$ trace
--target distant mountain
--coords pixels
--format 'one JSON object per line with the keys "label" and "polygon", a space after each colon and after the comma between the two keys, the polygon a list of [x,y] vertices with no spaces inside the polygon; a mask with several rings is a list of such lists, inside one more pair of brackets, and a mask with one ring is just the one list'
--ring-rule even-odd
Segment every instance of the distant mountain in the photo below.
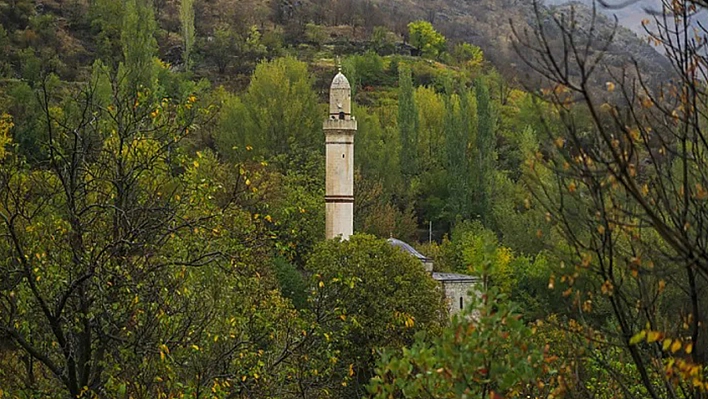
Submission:
{"label": "distant mountain", "polygon": [[[454,40],[463,40],[481,47],[487,59],[508,78],[528,82],[527,76],[534,76],[530,68],[526,66],[514,49],[512,25],[517,32],[532,31],[538,17],[549,26],[550,39],[556,50],[562,47],[560,33],[553,29],[550,16],[554,13],[569,11],[569,5],[541,7],[537,17],[530,0],[375,0],[381,8],[386,9],[393,19],[401,19],[402,14],[412,18],[421,18],[429,20],[446,36]],[[605,61],[608,67],[598,71],[595,83],[600,86],[610,79],[610,74],[617,73],[624,68],[632,68],[633,59],[637,61],[649,80],[655,82],[665,81],[671,76],[671,69],[665,57],[657,52],[646,40],[622,25],[618,27],[613,45],[609,47]],[[586,4],[575,2],[573,5],[581,24],[587,24],[592,11]],[[595,32],[610,32],[614,25],[613,18],[606,16],[600,16]],[[633,11],[642,6],[638,3],[632,5]],[[645,13],[640,16],[632,16],[640,22]],[[627,16],[624,20],[629,21],[631,12],[627,11]],[[653,2],[657,0],[641,0]],[[562,0],[551,0],[557,2]]]}
{"label": "distant mountain", "polygon": [[[638,0],[617,8],[607,9],[598,4],[598,9],[608,15],[613,15],[617,17],[619,24],[641,35],[646,34],[641,22],[645,19],[653,20],[653,14],[661,10],[661,0]],[[546,0],[546,5],[558,5],[571,3],[567,0]],[[589,7],[593,6],[593,0],[574,0]],[[623,4],[627,1],[616,1],[608,0],[607,4]]]}

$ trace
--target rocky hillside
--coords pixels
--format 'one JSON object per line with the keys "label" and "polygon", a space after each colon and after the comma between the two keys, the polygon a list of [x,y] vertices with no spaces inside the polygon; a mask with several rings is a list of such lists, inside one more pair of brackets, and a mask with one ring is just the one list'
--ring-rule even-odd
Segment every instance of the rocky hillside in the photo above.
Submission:
{"label": "rocky hillside", "polygon": [[[512,26],[519,32],[532,30],[538,18],[548,22],[552,13],[563,12],[565,6],[542,7],[537,16],[529,0],[196,0],[197,71],[219,81],[247,72],[264,51],[282,53],[285,47],[299,49],[300,43],[311,43],[319,37],[325,42],[365,43],[369,39],[374,27],[383,25],[405,38],[408,22],[419,19],[428,20],[452,42],[465,41],[481,47],[487,59],[508,79],[527,82],[532,70],[522,62],[514,49]],[[0,50],[7,56],[0,60],[0,73],[10,77],[20,77],[34,60],[28,49],[34,49],[34,55],[42,62],[55,58],[60,60],[55,68],[70,80],[98,56],[119,53],[120,49],[104,45],[116,42],[119,26],[108,15],[115,6],[108,0],[16,0],[14,6],[0,0]],[[633,58],[657,81],[665,80],[670,72],[665,59],[629,29],[620,27],[607,59],[610,70],[617,70],[630,65]],[[174,65],[179,63],[181,52],[181,38],[179,18],[179,0],[154,0],[159,27],[157,39],[164,59]],[[251,27],[256,27],[262,36],[261,41],[267,50],[256,50],[232,44],[249,36]],[[230,67],[216,70],[214,58],[220,53],[232,63]],[[609,18],[601,18],[599,31],[611,31],[614,22]],[[578,15],[589,15],[591,9],[577,3]],[[328,26],[323,39],[320,32],[307,27],[314,23],[316,27]],[[367,46],[349,46],[350,52]],[[243,59],[252,58],[245,65]]]}
{"label": "rocky hillside", "polygon": [[[435,0],[431,1],[413,0],[378,0],[381,8],[388,8],[391,15],[398,15],[405,12],[414,18],[426,18],[452,40],[466,41],[480,46],[489,60],[508,78],[528,81],[527,76],[532,75],[531,69],[520,59],[513,46],[514,36],[512,26],[517,32],[532,31],[540,18],[547,26],[552,25],[550,15],[569,11],[569,5],[541,7],[537,16],[530,1],[514,0]],[[606,61],[608,70],[614,73],[625,67],[631,68],[632,60],[637,60],[641,69],[646,71],[649,79],[656,82],[666,79],[671,73],[670,66],[665,58],[634,32],[621,25],[617,27],[614,44],[610,47]],[[586,29],[593,10],[586,5],[575,2],[573,6],[580,22]],[[614,21],[611,17],[603,15],[598,18],[597,31],[607,34],[614,28]],[[559,31],[551,26],[549,30],[551,40],[557,40],[557,47],[561,47]],[[610,77],[607,73],[602,73],[597,76],[598,85]]]}
{"label": "rocky hillside", "polygon": [[[644,35],[645,31],[641,22],[644,19],[652,19],[652,13],[661,9],[661,0],[638,0],[634,2],[613,2],[609,4],[622,4],[625,6],[608,9],[598,5],[598,9],[607,15],[612,16],[616,16],[620,24],[640,35]],[[569,0],[546,0],[546,4],[550,6],[561,5],[569,3]],[[574,0],[591,8],[594,0]]]}

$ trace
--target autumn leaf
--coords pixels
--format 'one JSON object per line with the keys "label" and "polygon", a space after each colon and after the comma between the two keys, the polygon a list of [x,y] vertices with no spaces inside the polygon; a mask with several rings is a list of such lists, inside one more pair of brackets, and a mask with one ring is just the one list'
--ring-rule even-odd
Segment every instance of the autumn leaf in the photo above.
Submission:
{"label": "autumn leaf", "polygon": [[662,344],[662,349],[663,351],[667,351],[671,345],[672,341],[672,340],[667,338],[667,339],[664,340]]}
{"label": "autumn leaf", "polygon": [[679,340],[675,340],[677,341],[674,341],[670,348],[670,349],[672,353],[676,353],[682,346],[681,342]]}
{"label": "autumn leaf", "polygon": [[633,336],[629,341],[629,345],[635,345],[641,342],[646,338],[647,334],[645,330],[643,330]]}
{"label": "autumn leaf", "polygon": [[647,335],[647,343],[652,343],[657,341],[661,339],[662,334],[660,332],[654,331],[650,331]]}

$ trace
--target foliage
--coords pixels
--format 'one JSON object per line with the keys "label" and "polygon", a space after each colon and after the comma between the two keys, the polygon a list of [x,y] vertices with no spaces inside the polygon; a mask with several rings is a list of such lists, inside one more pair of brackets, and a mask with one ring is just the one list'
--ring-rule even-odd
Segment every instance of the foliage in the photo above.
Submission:
{"label": "foliage", "polygon": [[484,62],[484,56],[482,50],[478,47],[472,44],[463,42],[455,45],[452,51],[452,56],[457,63],[472,70],[478,70]]}
{"label": "foliage", "polygon": [[234,97],[227,103],[222,118],[220,133],[215,139],[219,151],[233,161],[262,158],[273,159],[281,155],[292,157],[300,151],[311,151],[318,147],[320,113],[315,94],[312,90],[306,64],[291,57],[286,57],[262,62],[257,66],[248,89],[242,98]]}
{"label": "foliage", "polygon": [[157,50],[157,43],[154,36],[156,25],[153,11],[152,0],[126,0],[124,7],[124,15],[120,38],[123,48],[123,57],[122,68],[118,73],[124,75],[128,82],[125,86],[129,93],[134,93],[143,88],[153,89],[155,71],[153,58]]}
{"label": "foliage", "polygon": [[410,43],[420,51],[423,56],[431,58],[436,58],[446,51],[446,47],[447,45],[445,37],[434,29],[431,23],[422,20],[409,23],[408,26]]}
{"label": "foliage", "polygon": [[395,44],[398,39],[395,33],[392,32],[383,26],[377,26],[373,28],[371,36],[372,47],[378,54],[383,55],[392,53],[395,49]]}
{"label": "foliage", "polygon": [[400,160],[401,164],[400,168],[404,178],[406,185],[409,185],[411,178],[417,174],[418,170],[416,149],[418,140],[419,120],[419,116],[415,101],[414,92],[410,69],[405,65],[399,66],[399,79],[398,112],[397,120],[401,149]]}
{"label": "foliage", "polygon": [[296,268],[285,259],[278,257],[273,260],[273,265],[283,296],[290,299],[296,308],[302,309],[306,308],[307,304],[308,285],[306,281]]}
{"label": "foliage", "polygon": [[488,87],[482,79],[478,79],[475,83],[475,92],[477,108],[476,152],[473,159],[472,190],[474,198],[476,204],[473,215],[478,215],[488,226],[490,222],[489,217],[491,213],[491,194],[492,178],[495,160],[495,123],[492,105]]}
{"label": "foliage", "polygon": [[[538,95],[554,108],[545,132],[549,146],[530,161],[529,186],[554,229],[557,264],[548,286],[555,286],[569,302],[567,310],[575,324],[569,330],[585,339],[580,341],[590,351],[613,354],[609,357],[594,356],[590,366],[602,368],[602,375],[612,379],[605,385],[627,397],[637,395],[654,398],[704,398],[706,389],[705,317],[708,313],[704,298],[708,268],[704,228],[706,217],[706,144],[704,126],[705,93],[700,78],[706,66],[684,61],[697,51],[693,40],[673,40],[673,31],[692,35],[687,28],[707,4],[680,1],[662,9],[656,17],[657,28],[650,32],[650,41],[662,49],[676,76],[665,82],[649,82],[651,71],[638,68],[623,69],[615,74],[603,94],[586,85],[608,67],[604,51],[592,51],[589,47],[606,48],[616,37],[614,30],[596,36],[585,34],[598,28],[594,14],[587,18],[567,12],[550,17],[547,28],[516,35],[524,47],[524,58],[550,82]],[[568,44],[560,53],[547,49],[548,29],[561,32],[560,40]],[[562,59],[570,62],[562,68],[557,68]],[[538,21],[549,17],[538,14]]]}
{"label": "foliage", "polygon": [[305,29],[304,33],[306,40],[314,44],[319,47],[323,45],[327,38],[326,32],[322,26],[312,23],[308,23],[305,25]]}
{"label": "foliage", "polygon": [[390,245],[384,239],[377,239],[372,236],[355,234],[347,241],[332,240],[321,243],[314,251],[306,267],[313,274],[318,293],[316,298],[320,305],[337,312],[339,321],[347,322],[349,332],[340,356],[349,366],[354,379],[345,391],[350,390],[360,396],[364,385],[372,374],[376,350],[385,348],[396,349],[411,344],[416,332],[425,332],[432,336],[437,334],[444,322],[446,307],[436,282],[427,274],[418,260]]}
{"label": "foliage", "polygon": [[10,134],[10,132],[13,127],[12,118],[7,114],[2,114],[0,117],[0,162],[4,159],[7,153],[6,145],[7,147],[12,141]]}
{"label": "foliage", "polygon": [[420,335],[413,345],[404,349],[402,354],[386,352],[377,365],[376,374],[368,389],[374,398],[402,397],[406,398],[431,397],[441,398],[464,397],[491,398],[529,396],[539,392],[544,385],[542,378],[553,372],[542,349],[531,341],[534,330],[524,324],[518,311],[518,307],[494,290],[489,290],[479,298],[473,295],[473,302],[461,313],[455,316],[450,325],[445,328],[441,336],[429,342]]}
{"label": "foliage", "polygon": [[180,0],[180,19],[182,26],[182,33],[184,46],[183,57],[185,65],[185,70],[188,71],[191,69],[192,61],[192,53],[195,40],[195,32],[194,21],[195,17],[194,12],[194,0]]}

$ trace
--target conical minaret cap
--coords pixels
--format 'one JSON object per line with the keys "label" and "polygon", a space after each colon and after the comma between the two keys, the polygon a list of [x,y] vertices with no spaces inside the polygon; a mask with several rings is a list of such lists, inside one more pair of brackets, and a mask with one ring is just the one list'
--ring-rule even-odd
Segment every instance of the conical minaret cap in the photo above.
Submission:
{"label": "conical minaret cap", "polygon": [[350,83],[349,82],[345,75],[340,72],[334,77],[330,89],[351,89]]}

